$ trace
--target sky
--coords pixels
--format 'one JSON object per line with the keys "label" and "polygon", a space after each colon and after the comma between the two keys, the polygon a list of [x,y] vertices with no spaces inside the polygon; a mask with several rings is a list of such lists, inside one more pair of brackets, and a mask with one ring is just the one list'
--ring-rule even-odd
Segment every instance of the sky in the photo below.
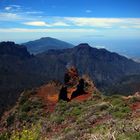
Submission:
{"label": "sky", "polygon": [[109,45],[107,40],[140,40],[140,0],[0,0],[0,41],[5,41],[10,40],[15,42],[20,43],[27,41],[49,36],[67,41],[76,44],[82,42],[87,42],[95,44],[100,47],[104,47],[108,45],[113,46],[111,41]]}

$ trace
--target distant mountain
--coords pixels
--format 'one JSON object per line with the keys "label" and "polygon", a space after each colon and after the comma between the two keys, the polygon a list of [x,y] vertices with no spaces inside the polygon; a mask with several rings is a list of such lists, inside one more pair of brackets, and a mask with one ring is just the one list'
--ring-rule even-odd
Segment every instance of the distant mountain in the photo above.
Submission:
{"label": "distant mountain", "polygon": [[30,41],[26,43],[23,43],[23,45],[25,45],[30,53],[36,54],[39,53],[46,51],[50,49],[60,49],[69,48],[73,47],[73,45],[69,43],[53,38],[49,37],[44,37],[37,40],[31,41]]}
{"label": "distant mountain", "polygon": [[36,55],[30,55],[25,46],[16,44],[12,42],[2,42],[0,45],[0,113],[2,113],[5,108],[10,107],[15,103],[21,92],[26,89],[30,89],[34,87],[37,87],[51,80],[58,80],[62,83],[64,78],[64,73],[67,67],[74,65],[79,71],[79,75],[88,74],[92,79],[95,83],[96,87],[101,90],[105,89],[117,83],[121,79],[125,76],[134,75],[140,75],[140,64],[133,61],[117,54],[116,53],[112,53],[104,49],[98,49],[91,47],[87,44],[81,44],[73,48],[64,49],[60,50],[49,50],[43,53]]}

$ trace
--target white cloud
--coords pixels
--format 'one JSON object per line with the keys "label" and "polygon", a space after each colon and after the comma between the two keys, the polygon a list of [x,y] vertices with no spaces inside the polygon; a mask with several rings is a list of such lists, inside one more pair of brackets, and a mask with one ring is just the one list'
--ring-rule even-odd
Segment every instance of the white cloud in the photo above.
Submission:
{"label": "white cloud", "polygon": [[0,14],[0,21],[10,21],[15,20],[13,21],[21,19],[21,17],[15,13],[11,13],[7,12],[9,13],[3,12],[1,13]]}
{"label": "white cloud", "polygon": [[92,13],[92,10],[87,10],[84,12],[88,13]]}
{"label": "white cloud", "polygon": [[90,27],[96,27],[111,28],[115,26],[116,27],[126,27],[126,26],[130,28],[133,28],[134,24],[135,26],[135,27],[140,25],[140,18],[88,18],[84,17],[86,18],[72,17],[65,17],[65,20],[70,22],[72,24],[76,26],[80,26],[83,27],[81,26],[85,27],[83,26]]}
{"label": "white cloud", "polygon": [[112,19],[114,18],[78,18],[72,17],[68,17],[66,18],[65,19],[73,23],[74,25],[79,26],[86,26],[101,27],[109,28],[114,24],[122,22],[121,21],[121,19],[117,18]]}
{"label": "white cloud", "polygon": [[127,26],[120,26],[120,28],[125,29],[129,29],[131,27]]}
{"label": "white cloud", "polygon": [[8,6],[4,8],[7,12],[8,11],[12,9],[12,7],[10,6]]}
{"label": "white cloud", "polygon": [[138,25],[133,25],[132,28],[135,28],[140,29],[140,24]]}
{"label": "white cloud", "polygon": [[70,26],[70,25],[64,22],[57,22],[51,23],[47,23],[43,21],[33,21],[31,22],[26,22],[22,23],[25,25],[36,26],[45,26],[49,27],[58,26]]}
{"label": "white cloud", "polygon": [[56,22],[50,25],[53,26],[70,26],[70,25],[64,22],[63,22],[59,21],[61,22]]}
{"label": "white cloud", "polygon": [[0,32],[7,33],[13,32],[11,33],[15,32],[18,33],[23,32],[27,33],[26,32],[28,33],[31,32],[35,33],[33,32],[44,32],[42,33],[47,32],[56,32],[54,33],[58,32],[62,32],[66,33],[64,32],[73,33],[73,32],[80,33],[84,33],[84,32],[88,33],[92,32],[92,33],[97,31],[93,29],[90,30],[84,29],[77,28],[79,29],[67,29],[69,28],[65,29],[56,28],[50,29],[35,29],[21,28],[8,28],[6,29],[0,28]]}
{"label": "white cloud", "polygon": [[21,7],[20,5],[10,5],[10,6],[18,8],[22,8]]}
{"label": "white cloud", "polygon": [[97,45],[93,47],[100,48],[106,48],[106,46],[102,45]]}
{"label": "white cloud", "polygon": [[5,6],[4,10],[9,11],[17,11],[21,9],[21,6],[19,5],[10,5],[6,7]]}
{"label": "white cloud", "polygon": [[26,14],[42,14],[44,12],[42,11],[30,11],[26,12]]}
{"label": "white cloud", "polygon": [[48,26],[49,28],[50,25],[43,21],[34,21],[30,22],[25,22],[22,24],[33,26]]}
{"label": "white cloud", "polygon": [[[40,11],[21,11],[15,12],[8,10],[10,11],[4,12],[0,12],[0,21],[11,21],[26,25],[34,26],[38,26],[55,27],[66,27],[83,28],[90,28],[88,29],[97,28],[104,28],[108,29],[111,28],[118,29],[116,28],[127,29],[140,29],[140,18],[97,18],[79,17],[62,17],[50,16],[46,16],[42,15],[36,16],[36,14],[40,14],[44,12]],[[10,5],[19,8],[21,8],[21,6],[17,5]],[[11,6],[7,7],[7,10],[11,8],[9,7]]]}

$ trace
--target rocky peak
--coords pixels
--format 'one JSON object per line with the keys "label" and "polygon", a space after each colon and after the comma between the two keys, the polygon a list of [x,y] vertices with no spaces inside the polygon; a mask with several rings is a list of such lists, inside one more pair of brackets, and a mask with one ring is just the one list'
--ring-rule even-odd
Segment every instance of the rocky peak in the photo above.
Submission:
{"label": "rocky peak", "polygon": [[54,38],[48,37],[43,37],[41,38],[39,39],[41,40],[45,40],[52,39]]}
{"label": "rocky peak", "polygon": [[82,53],[82,55],[87,54],[89,54],[92,50],[93,49],[90,45],[89,47],[89,44],[85,43],[82,43],[80,44],[74,48],[74,52],[77,53]]}
{"label": "rocky peak", "polygon": [[78,76],[78,71],[76,67],[74,66],[68,66],[64,77],[64,81],[66,85],[75,85],[77,83],[79,75]]}
{"label": "rocky peak", "polygon": [[89,76],[87,75],[79,76],[77,68],[74,66],[69,67],[71,66],[69,66],[66,71],[64,78],[64,84],[61,89],[60,92],[59,96],[59,100],[71,101],[72,100],[77,98],[78,96],[78,100],[81,100],[82,97],[82,100],[86,100],[92,97],[92,93],[97,90],[93,82]]}
{"label": "rocky peak", "polygon": [[25,46],[16,44],[13,42],[7,41],[9,42],[1,42],[0,45],[0,55],[4,55],[17,56],[21,58],[27,58],[31,56],[29,52],[28,52],[26,47]]}
{"label": "rocky peak", "polygon": [[82,43],[77,46],[75,47],[80,48],[90,48],[91,46],[87,43]]}

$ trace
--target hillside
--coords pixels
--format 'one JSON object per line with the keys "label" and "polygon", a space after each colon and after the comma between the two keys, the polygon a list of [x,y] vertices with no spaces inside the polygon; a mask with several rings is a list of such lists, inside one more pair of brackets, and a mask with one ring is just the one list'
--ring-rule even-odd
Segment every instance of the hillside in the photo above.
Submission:
{"label": "hillside", "polygon": [[126,95],[131,94],[135,92],[140,91],[140,75],[129,75],[131,76],[126,76],[119,80],[119,82],[113,85],[109,88],[108,87],[107,93],[110,95],[119,94],[117,93],[124,95]]}
{"label": "hillside", "polygon": [[[64,75],[66,68],[72,65],[76,67],[79,71],[79,75],[88,74],[95,83],[96,87],[100,90],[106,90],[106,88],[111,86],[116,83],[125,76],[129,75],[140,74],[140,64],[137,63],[131,60],[119,55],[115,53],[112,53],[104,49],[98,49],[90,47],[88,44],[81,44],[73,48],[66,49],[60,50],[50,50],[46,52],[36,55],[30,55],[25,46],[19,45],[12,42],[2,42],[0,45],[0,103],[0,114],[6,109],[11,107],[16,101],[22,91],[27,89],[31,89],[35,87],[40,86],[52,80],[60,81],[62,84],[64,81]],[[135,89],[131,89],[131,94],[137,89],[133,88]],[[128,93],[122,93],[128,95],[130,92]]]}
{"label": "hillside", "polygon": [[46,68],[47,72],[48,73],[52,72],[54,74],[50,76],[52,76],[56,79],[62,81],[63,77],[63,72],[64,74],[65,69],[68,65],[72,65],[76,66],[79,71],[81,75],[85,73],[89,75],[95,82],[96,86],[100,89],[103,89],[113,84],[114,84],[123,77],[127,75],[138,74],[140,73],[140,64],[135,62],[130,59],[127,59],[126,57],[118,55],[117,53],[113,53],[108,51],[104,49],[100,49],[94,48],[90,46],[87,44],[81,44],[71,49],[57,50],[51,50],[38,55],[37,56],[41,61],[42,63],[46,64],[47,70]]}
{"label": "hillside", "polygon": [[21,91],[22,92],[25,89],[32,88],[42,84],[42,82],[43,78],[39,72],[40,67],[36,64],[40,62],[38,62],[33,55],[30,55],[25,46],[18,45],[13,42],[4,42],[0,43],[0,115],[7,107],[11,107],[11,105],[15,104],[15,103],[19,96]]}
{"label": "hillside", "polygon": [[134,95],[129,97],[117,96],[113,96],[107,97],[98,92],[92,92],[89,98],[87,98],[84,100],[79,100],[82,95],[78,96],[80,97],[75,100],[71,100],[70,102],[61,101],[53,103],[53,107],[50,103],[52,103],[53,95],[45,103],[44,96],[40,95],[40,91],[44,90],[45,98],[49,93],[46,87],[52,87],[59,88],[59,84],[50,83],[50,84],[40,88],[36,90],[26,91],[22,93],[15,107],[9,111],[5,113],[0,123],[0,139],[5,140],[14,139],[25,139],[42,140],[46,139],[53,140],[55,139],[60,140],[90,140],[94,139],[99,140],[105,140],[114,139],[122,140],[126,139],[133,140],[139,140],[140,134],[140,125],[139,127],[140,119],[140,111],[139,113],[140,105],[140,94],[138,93]]}
{"label": "hillside", "polygon": [[41,38],[37,40],[31,41],[24,43],[22,44],[26,46],[29,52],[34,54],[41,53],[50,49],[57,49],[72,48],[73,46],[73,45],[69,43],[53,38],[49,37],[45,37]]}

